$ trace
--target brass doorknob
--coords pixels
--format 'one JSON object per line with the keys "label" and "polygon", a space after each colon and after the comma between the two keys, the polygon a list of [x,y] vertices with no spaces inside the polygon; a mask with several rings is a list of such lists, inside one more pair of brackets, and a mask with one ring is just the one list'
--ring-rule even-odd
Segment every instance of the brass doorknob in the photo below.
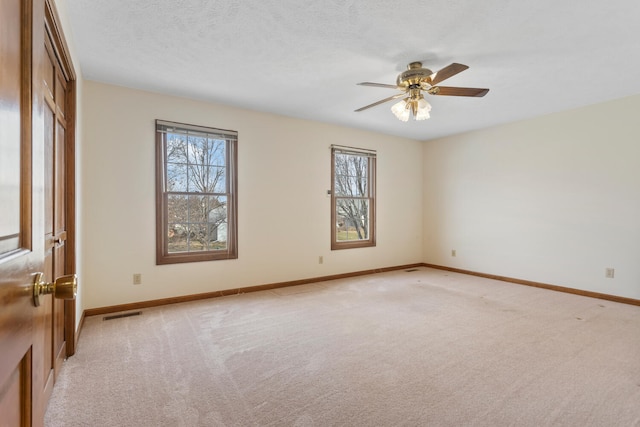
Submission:
{"label": "brass doorknob", "polygon": [[33,299],[35,307],[40,305],[40,295],[53,294],[54,298],[67,300],[71,300],[75,299],[77,292],[77,277],[75,274],[58,277],[53,283],[48,283],[44,281],[44,273],[36,273],[33,290]]}

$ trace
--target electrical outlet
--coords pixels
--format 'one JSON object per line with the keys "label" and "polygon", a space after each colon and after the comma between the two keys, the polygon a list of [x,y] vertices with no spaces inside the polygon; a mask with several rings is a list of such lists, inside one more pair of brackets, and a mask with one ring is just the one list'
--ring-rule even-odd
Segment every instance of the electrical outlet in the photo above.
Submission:
{"label": "electrical outlet", "polygon": [[142,275],[139,273],[135,273],[137,274],[133,274],[133,283],[134,285],[138,285],[142,284]]}
{"label": "electrical outlet", "polygon": [[323,264],[323,256],[319,256],[318,260],[319,264]]}
{"label": "electrical outlet", "polygon": [[614,278],[615,269],[613,268],[606,268],[605,271],[605,277],[608,278]]}
{"label": "electrical outlet", "polygon": [[454,257],[458,256],[457,255],[456,251],[454,248],[451,252],[451,256]]}

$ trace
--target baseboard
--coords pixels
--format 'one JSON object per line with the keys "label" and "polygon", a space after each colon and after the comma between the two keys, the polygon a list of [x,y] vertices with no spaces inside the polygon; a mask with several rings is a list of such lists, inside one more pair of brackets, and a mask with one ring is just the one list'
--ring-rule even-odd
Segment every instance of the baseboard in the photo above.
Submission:
{"label": "baseboard", "polygon": [[365,275],[421,267],[426,267],[449,271],[518,284],[606,300],[633,305],[640,306],[640,300],[555,285],[491,274],[426,263],[416,263],[405,265],[373,269],[327,276],[321,276],[312,278],[231,289],[152,300],[87,309],[83,312],[76,336],[76,346],[84,323],[85,317],[146,308],[219,297],[237,294],[261,291],[280,288]]}
{"label": "baseboard", "polygon": [[83,322],[85,316],[91,316],[100,315],[124,311],[135,310],[171,304],[219,297],[237,294],[261,291],[306,284],[347,278],[378,273],[421,267],[423,263],[412,264],[353,272],[284,282],[275,283],[246,287],[196,294],[152,300],[118,305],[87,309],[83,313],[81,323]]}
{"label": "baseboard", "polygon": [[80,321],[76,330],[75,337],[75,347],[73,348],[77,349],[77,347],[80,335],[85,321],[86,311],[83,311],[81,315]]}
{"label": "baseboard", "polygon": [[640,306],[640,300],[595,292],[537,282],[478,272],[425,263],[421,265],[427,267],[470,275],[503,281],[518,284],[546,289],[561,292],[601,299],[633,305]]}

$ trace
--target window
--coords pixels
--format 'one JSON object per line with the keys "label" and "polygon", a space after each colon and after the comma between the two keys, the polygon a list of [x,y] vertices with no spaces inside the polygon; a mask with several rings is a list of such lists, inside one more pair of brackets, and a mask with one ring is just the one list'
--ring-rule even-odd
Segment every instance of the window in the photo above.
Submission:
{"label": "window", "polygon": [[156,264],[164,264],[237,258],[237,132],[156,120],[156,208],[157,212],[156,227]]}
{"label": "window", "polygon": [[336,146],[332,146],[332,188],[331,195],[332,213],[331,217],[332,223],[331,235],[332,239],[331,250],[375,246],[375,191],[376,157],[375,151]]}

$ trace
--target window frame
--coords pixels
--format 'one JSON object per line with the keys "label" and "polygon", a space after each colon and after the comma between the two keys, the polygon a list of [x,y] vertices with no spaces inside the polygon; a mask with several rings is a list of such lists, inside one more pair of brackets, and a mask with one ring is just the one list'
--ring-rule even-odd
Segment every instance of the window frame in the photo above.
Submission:
{"label": "window frame", "polygon": [[[331,145],[331,188],[330,192],[331,196],[331,250],[337,250],[370,247],[376,247],[376,180],[377,158],[376,151],[365,149],[335,145]],[[343,154],[364,157],[368,157],[368,168],[367,197],[359,198],[369,200],[368,214],[369,212],[369,222],[368,239],[356,240],[349,240],[341,241],[337,240],[337,199],[348,198],[353,197],[344,197],[336,195],[336,154]]]}
{"label": "window frame", "polygon": [[[155,134],[156,148],[156,265],[234,259],[238,259],[237,185],[237,169],[238,133],[233,131],[156,119]],[[173,127],[187,133],[190,131],[200,133],[212,134],[225,136],[226,146],[225,160],[226,174],[227,220],[227,242],[226,249],[188,252],[180,252],[168,253],[168,211],[167,198],[170,193],[187,193],[185,192],[167,192],[167,132],[161,127]],[[196,192],[187,192],[195,194],[208,194]]]}

